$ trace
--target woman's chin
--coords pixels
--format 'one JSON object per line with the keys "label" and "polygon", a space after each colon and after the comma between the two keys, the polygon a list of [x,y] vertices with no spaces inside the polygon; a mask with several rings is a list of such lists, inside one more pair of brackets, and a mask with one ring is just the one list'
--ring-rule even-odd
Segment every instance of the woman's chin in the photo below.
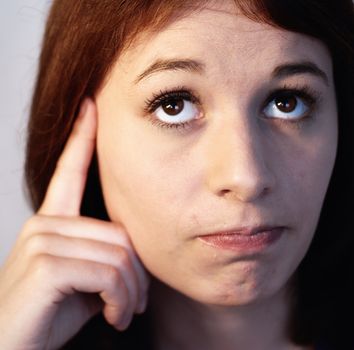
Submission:
{"label": "woman's chin", "polygon": [[233,307],[244,306],[259,302],[262,298],[263,299],[259,292],[259,291],[253,289],[249,290],[237,289],[235,290],[225,290],[211,291],[208,293],[201,293],[196,292],[192,294],[186,296],[198,302],[203,304],[212,306],[229,307]]}
{"label": "woman's chin", "polygon": [[155,284],[160,285],[156,288],[160,291],[156,294],[167,293],[172,297],[174,296],[179,299],[187,301],[191,300],[198,303],[211,306],[230,307],[244,306],[259,302],[270,296],[265,293],[262,293],[262,290],[253,283],[246,283],[240,286],[232,286],[228,285],[224,286],[215,284],[207,286],[194,284],[187,289],[185,284],[182,289],[172,285],[170,286],[160,281],[156,280]]}

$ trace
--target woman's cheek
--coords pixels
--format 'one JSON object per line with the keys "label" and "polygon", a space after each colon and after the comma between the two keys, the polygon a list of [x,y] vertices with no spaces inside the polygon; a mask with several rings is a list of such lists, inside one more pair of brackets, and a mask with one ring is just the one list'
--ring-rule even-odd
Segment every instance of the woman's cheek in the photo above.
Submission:
{"label": "woman's cheek", "polygon": [[287,166],[290,170],[289,174],[292,173],[293,183],[291,193],[286,194],[287,199],[292,202],[293,211],[294,215],[297,219],[300,230],[307,238],[312,238],[317,226],[323,204],[333,169],[334,165],[337,147],[336,146],[336,131],[331,131],[327,133],[321,133],[304,147],[302,154],[297,157],[293,157],[291,162]]}
{"label": "woman's cheek", "polygon": [[[126,150],[130,140],[124,140],[124,135],[121,135],[120,141],[109,149],[106,145],[102,145],[99,159],[100,163],[101,180],[107,209],[112,220],[123,223],[136,246],[145,244],[161,246],[160,238],[169,235],[169,231],[173,231],[176,224],[176,219],[185,206],[183,198],[189,193],[188,182],[192,177],[185,172],[186,164],[177,157],[169,155],[161,148],[156,150],[156,144],[150,147],[148,142],[130,143],[129,152],[121,150]],[[114,163],[110,159],[115,159]]]}

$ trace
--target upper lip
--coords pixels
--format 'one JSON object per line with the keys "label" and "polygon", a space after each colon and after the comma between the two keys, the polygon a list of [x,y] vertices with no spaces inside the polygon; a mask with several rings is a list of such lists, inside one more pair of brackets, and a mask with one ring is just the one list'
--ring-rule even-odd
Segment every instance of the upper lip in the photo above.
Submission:
{"label": "upper lip", "polygon": [[238,228],[223,229],[223,230],[206,233],[201,235],[199,235],[204,237],[208,236],[225,235],[230,235],[234,234],[241,235],[248,235],[246,236],[254,235],[258,233],[266,231],[270,231],[279,228],[284,228],[284,226],[280,225],[258,225],[256,226],[246,226]]}

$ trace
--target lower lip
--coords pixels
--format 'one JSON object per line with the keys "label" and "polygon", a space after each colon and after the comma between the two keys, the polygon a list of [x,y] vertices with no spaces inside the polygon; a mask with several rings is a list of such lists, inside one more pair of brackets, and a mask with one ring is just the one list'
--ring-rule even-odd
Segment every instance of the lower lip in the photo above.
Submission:
{"label": "lower lip", "polygon": [[279,240],[285,228],[279,227],[271,230],[259,232],[259,233],[251,235],[231,234],[218,234],[206,236],[201,236],[198,238],[205,243],[216,248],[237,251],[250,251],[254,252],[261,251],[267,248],[272,245]]}

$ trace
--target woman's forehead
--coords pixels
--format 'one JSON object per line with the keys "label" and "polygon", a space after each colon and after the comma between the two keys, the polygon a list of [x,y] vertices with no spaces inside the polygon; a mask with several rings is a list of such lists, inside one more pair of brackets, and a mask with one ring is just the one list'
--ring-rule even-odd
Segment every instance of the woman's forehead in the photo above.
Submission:
{"label": "woman's forehead", "polygon": [[312,61],[330,74],[331,70],[331,60],[327,48],[320,41],[305,35],[279,29],[264,23],[260,23],[249,19],[237,12],[226,9],[220,12],[220,7],[214,8],[210,5],[199,11],[195,11],[172,23],[157,33],[145,33],[138,38],[131,47],[124,51],[118,60],[116,69],[122,74],[128,74],[134,81],[153,61],[187,59],[202,62],[206,72],[216,73],[221,69],[226,73],[229,69],[229,74],[245,73],[249,70],[256,73],[263,70],[267,72],[273,70],[277,65],[292,61]]}

